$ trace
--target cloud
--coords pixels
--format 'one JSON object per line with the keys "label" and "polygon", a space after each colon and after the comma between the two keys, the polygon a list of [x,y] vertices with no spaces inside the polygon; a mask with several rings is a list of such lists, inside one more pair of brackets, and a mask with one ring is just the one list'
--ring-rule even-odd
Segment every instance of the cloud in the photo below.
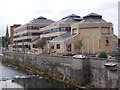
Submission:
{"label": "cloud", "polygon": [[96,8],[96,9],[93,10],[96,12],[97,12],[103,16],[103,20],[104,19],[109,22],[112,22],[114,27],[114,32],[117,36],[118,34],[118,6],[117,8],[118,4],[117,1],[112,1],[112,0],[108,2],[107,1],[105,2],[100,3]]}
{"label": "cloud", "polygon": [[[58,20],[70,14],[74,14],[79,15],[82,17],[92,12],[95,12],[102,15],[105,20],[113,22],[113,23],[116,29],[117,25],[117,1],[115,0],[81,0],[0,0],[0,24],[2,25],[6,25],[6,24],[10,25],[15,24],[24,24],[28,22],[34,18],[36,18],[40,16],[43,16],[49,19],[56,20]],[[6,26],[1,26],[0,25],[0,29],[1,30],[3,30],[5,29],[1,29],[2,28]],[[0,32],[1,33],[3,33],[5,31],[1,32],[1,31]]]}

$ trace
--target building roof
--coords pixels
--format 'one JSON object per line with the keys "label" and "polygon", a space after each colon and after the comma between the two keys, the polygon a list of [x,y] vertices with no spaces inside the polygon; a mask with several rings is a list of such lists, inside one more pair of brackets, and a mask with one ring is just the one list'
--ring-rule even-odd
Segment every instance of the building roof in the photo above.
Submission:
{"label": "building roof", "polygon": [[82,18],[93,17],[101,17],[103,16],[95,13],[91,13],[87,15]]}
{"label": "building roof", "polygon": [[54,23],[54,21],[46,18],[42,16],[41,16],[37,18],[32,20],[26,24],[50,24]]}
{"label": "building roof", "polygon": [[71,32],[67,32],[65,33],[61,35],[60,35],[52,40],[52,42],[59,42],[64,41],[76,35],[74,34],[75,35],[71,35]]}
{"label": "building roof", "polygon": [[81,21],[82,20],[81,17],[74,14],[70,14],[72,15],[69,15],[65,17],[60,20],[53,23],[52,25],[55,25],[67,23],[69,24],[73,23],[77,23]]}
{"label": "building roof", "polygon": [[80,23],[93,22],[106,22],[106,21],[102,19],[102,15],[100,15],[95,13],[91,13],[89,14],[85,16],[84,16],[82,21],[80,21]]}

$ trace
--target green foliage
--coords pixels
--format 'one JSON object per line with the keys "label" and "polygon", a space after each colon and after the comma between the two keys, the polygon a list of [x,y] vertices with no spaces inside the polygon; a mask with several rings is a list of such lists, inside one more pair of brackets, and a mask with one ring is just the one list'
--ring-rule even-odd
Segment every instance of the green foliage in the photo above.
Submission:
{"label": "green foliage", "polygon": [[2,38],[2,47],[7,48],[8,48],[8,46],[10,43],[10,38],[6,36],[5,36],[3,37]]}
{"label": "green foliage", "polygon": [[37,48],[41,48],[43,50],[45,45],[47,41],[47,39],[45,38],[40,39],[39,42],[38,40],[36,44]]}
{"label": "green foliage", "polygon": [[107,56],[106,52],[102,52],[99,54],[99,58],[107,58]]}
{"label": "green foliage", "polygon": [[65,54],[62,56],[71,56],[75,55],[70,53],[69,54]]}
{"label": "green foliage", "polygon": [[81,38],[80,41],[79,39],[75,45],[75,50],[80,50],[83,45]]}

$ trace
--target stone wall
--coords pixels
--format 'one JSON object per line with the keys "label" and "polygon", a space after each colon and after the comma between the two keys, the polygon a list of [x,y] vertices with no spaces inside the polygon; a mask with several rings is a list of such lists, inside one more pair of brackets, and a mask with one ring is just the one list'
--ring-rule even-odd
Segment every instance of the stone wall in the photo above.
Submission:
{"label": "stone wall", "polygon": [[7,61],[15,62],[22,65],[26,65],[33,68],[44,71],[45,72],[49,75],[53,77],[53,78],[57,78],[67,82],[70,83],[80,86],[79,85],[85,86],[88,85],[96,87],[109,88],[118,88],[120,79],[118,78],[119,70],[118,65],[115,67],[105,67],[105,65],[104,64],[108,62],[114,62],[118,64],[119,64],[119,62],[114,60],[110,61],[112,60],[98,59],[87,58],[85,59],[77,59],[70,57],[57,56],[43,55],[39,55],[29,54],[14,52],[3,52],[4,55],[3,60],[9,60]]}

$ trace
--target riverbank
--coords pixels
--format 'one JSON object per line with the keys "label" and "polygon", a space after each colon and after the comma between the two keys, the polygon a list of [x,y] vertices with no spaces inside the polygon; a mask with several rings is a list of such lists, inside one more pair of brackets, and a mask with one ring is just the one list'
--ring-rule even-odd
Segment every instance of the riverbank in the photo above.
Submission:
{"label": "riverbank", "polygon": [[[105,88],[118,88],[119,81],[118,76],[119,73],[118,72],[120,68],[118,67],[119,65],[119,61],[114,60],[98,59],[90,58],[78,59],[70,57],[57,56],[45,55],[37,55],[29,54],[14,52],[3,52],[4,55],[3,60],[4,60],[11,63],[19,66],[20,67],[35,73],[48,76],[53,79],[58,80],[62,82],[66,83],[70,85],[73,85],[77,87],[84,87]],[[106,67],[105,64],[109,62],[118,64],[114,67]]]}
{"label": "riverbank", "polygon": [[[65,89],[69,88],[73,90],[76,90],[77,88],[82,90],[86,90],[85,89],[84,87],[76,86],[72,84],[69,84],[69,83],[59,79],[54,78],[50,76],[46,73],[42,71],[37,70],[33,68],[23,65],[20,65],[14,62],[11,62],[4,60],[3,59],[2,63],[7,66],[10,67],[11,67],[17,70],[21,71],[25,73],[27,73],[27,75],[36,75],[38,79],[39,78],[41,77],[47,80],[56,82],[60,85],[63,85],[63,83],[65,87],[63,88],[67,88]],[[1,61],[1,60],[0,59],[0,61]]]}
{"label": "riverbank", "polygon": [[[71,89],[75,90],[76,89],[66,84],[64,84],[60,82],[54,80],[45,76],[36,74],[28,74],[28,72],[21,70],[21,68],[16,69],[15,70],[16,66],[9,64],[5,63],[1,64],[0,62],[0,67],[2,64],[2,70],[4,75],[1,74],[0,75],[4,76],[3,77],[2,81],[1,79],[0,82],[1,87],[6,88],[8,88],[8,90],[12,88],[18,88],[16,89],[20,88],[33,88],[31,89],[35,88],[34,90],[38,89],[42,90],[40,89],[49,88],[47,89],[52,88],[62,88],[59,90],[64,89]],[[3,87],[2,85],[1,83],[3,83]],[[23,90],[25,89],[21,89]]]}

